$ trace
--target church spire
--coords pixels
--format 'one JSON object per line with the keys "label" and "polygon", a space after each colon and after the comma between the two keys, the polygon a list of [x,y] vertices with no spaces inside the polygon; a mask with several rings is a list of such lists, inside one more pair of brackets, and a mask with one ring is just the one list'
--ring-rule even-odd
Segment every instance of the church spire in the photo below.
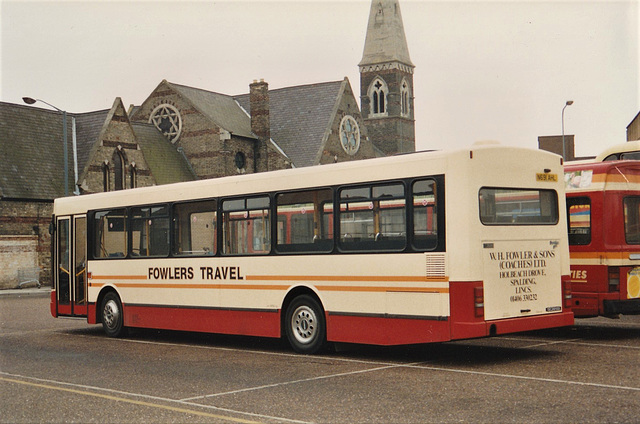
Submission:
{"label": "church spire", "polygon": [[409,54],[398,0],[372,0],[364,48],[363,57],[358,66],[374,65],[383,63],[398,62],[413,67]]}
{"label": "church spire", "polygon": [[382,155],[389,155],[415,151],[415,134],[413,73],[415,67],[410,59],[398,0],[372,0],[362,60],[359,64],[361,111],[369,139]]}

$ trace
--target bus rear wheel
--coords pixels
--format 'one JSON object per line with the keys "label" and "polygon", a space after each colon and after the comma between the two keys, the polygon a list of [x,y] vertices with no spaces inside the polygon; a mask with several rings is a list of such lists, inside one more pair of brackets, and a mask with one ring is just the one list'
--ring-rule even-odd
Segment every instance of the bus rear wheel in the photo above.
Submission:
{"label": "bus rear wheel", "polygon": [[285,332],[289,343],[296,352],[306,354],[312,354],[316,353],[322,349],[326,343],[326,324],[323,310],[319,303],[313,297],[306,295],[302,295],[295,298],[288,307],[285,316]]}
{"label": "bus rear wheel", "polygon": [[126,334],[126,326],[124,328],[123,311],[121,302],[117,294],[113,292],[109,292],[104,296],[101,307],[101,320],[104,331],[108,337],[119,337]]}

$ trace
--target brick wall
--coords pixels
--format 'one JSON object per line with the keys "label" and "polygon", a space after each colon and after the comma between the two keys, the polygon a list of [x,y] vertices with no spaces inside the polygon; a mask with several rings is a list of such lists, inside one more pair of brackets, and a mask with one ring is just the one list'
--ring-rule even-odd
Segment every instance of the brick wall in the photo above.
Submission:
{"label": "brick wall", "polygon": [[3,271],[0,275],[0,288],[6,288],[15,287],[18,283],[17,278],[19,269],[39,268],[39,278],[43,285],[51,286],[51,240],[48,230],[54,205],[50,202],[11,201],[3,200],[0,203],[0,266]]}

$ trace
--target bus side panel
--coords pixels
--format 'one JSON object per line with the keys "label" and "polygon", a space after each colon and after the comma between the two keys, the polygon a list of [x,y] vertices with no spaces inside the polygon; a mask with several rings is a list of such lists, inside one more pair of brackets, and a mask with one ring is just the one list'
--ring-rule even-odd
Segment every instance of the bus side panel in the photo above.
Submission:
{"label": "bus side panel", "polygon": [[451,315],[450,319],[451,323],[451,339],[461,339],[481,337],[488,335],[483,314],[483,307],[480,314],[476,314],[474,292],[476,288],[482,289],[482,281],[473,281],[471,282],[450,282],[450,289]]}
{"label": "bus side panel", "polygon": [[52,289],[50,293],[50,309],[51,315],[54,317],[58,317],[56,305],[57,303],[57,297],[56,290]]}
{"label": "bus side panel", "polygon": [[88,306],[87,304],[88,309],[87,318],[87,322],[90,324],[96,324],[98,323],[97,316],[97,306],[95,302],[88,302]]}
{"label": "bus side panel", "polygon": [[571,264],[571,271],[572,303],[572,309],[576,317],[584,317],[597,316],[603,313],[602,300],[607,295],[608,289],[608,279],[607,266],[601,265],[583,265]]}
{"label": "bus side panel", "polygon": [[414,344],[450,341],[449,324],[447,320],[425,319],[392,318],[365,316],[355,316],[327,314],[327,340],[333,342],[355,343],[381,345],[391,345]]}
{"label": "bus side panel", "polygon": [[280,311],[256,311],[202,308],[185,308],[138,305],[123,305],[123,312],[125,319],[125,326],[131,327],[148,328],[226,334],[238,334],[262,337],[280,337]]}

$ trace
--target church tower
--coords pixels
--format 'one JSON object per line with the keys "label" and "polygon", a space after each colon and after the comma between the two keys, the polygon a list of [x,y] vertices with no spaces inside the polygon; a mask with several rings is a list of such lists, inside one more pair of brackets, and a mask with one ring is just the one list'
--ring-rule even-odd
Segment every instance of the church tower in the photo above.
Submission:
{"label": "church tower", "polygon": [[387,155],[415,151],[414,89],[413,84],[413,71],[415,67],[410,59],[398,0],[372,0],[362,60],[359,64],[361,95],[361,111],[369,137],[375,147]]}

